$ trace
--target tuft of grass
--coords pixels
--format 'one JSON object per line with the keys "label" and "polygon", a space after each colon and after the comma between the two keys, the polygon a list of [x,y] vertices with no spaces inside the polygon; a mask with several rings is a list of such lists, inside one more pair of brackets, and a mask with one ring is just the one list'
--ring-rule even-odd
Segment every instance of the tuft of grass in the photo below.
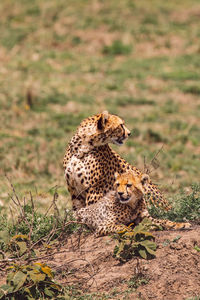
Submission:
{"label": "tuft of grass", "polygon": [[144,98],[138,99],[130,97],[122,97],[124,98],[119,97],[121,98],[109,99],[105,99],[105,101],[107,104],[114,105],[121,107],[122,106],[135,105],[139,106],[137,105],[155,105],[155,102],[153,100],[143,99]]}
{"label": "tuft of grass", "polygon": [[115,40],[110,46],[104,46],[102,52],[102,53],[108,55],[126,55],[130,54],[132,50],[132,46],[130,45],[129,45],[122,43],[123,42],[119,40]]}
{"label": "tuft of grass", "polygon": [[151,215],[155,217],[162,218],[166,218],[170,220],[178,222],[191,221],[195,223],[200,224],[200,184],[193,184],[191,187],[191,193],[187,194],[182,190],[181,193],[174,198],[172,203],[171,199],[172,208],[170,211],[166,212],[162,210],[160,210],[154,207],[150,207],[149,210]]}
{"label": "tuft of grass", "polygon": [[[13,194],[11,197],[14,207],[11,209],[10,207],[11,219],[8,219],[4,213],[0,217],[0,246],[1,254],[4,256],[7,251],[6,256],[13,256],[15,251],[17,250],[16,256],[25,255],[25,259],[30,259],[31,254],[30,249],[32,251],[36,245],[42,242],[47,244],[59,238],[61,235],[66,234],[68,235],[73,232],[77,230],[78,226],[73,220],[72,214],[67,210],[65,210],[64,214],[61,214],[57,207],[56,202],[58,198],[57,192],[53,192],[53,199],[45,213],[39,213],[36,208],[34,198],[30,192],[30,198],[28,203],[25,196],[22,202],[17,194],[13,185],[11,184]],[[23,253],[20,252],[21,247],[19,243],[20,242],[19,238],[26,241]],[[12,243],[16,243],[15,248],[11,247]],[[50,210],[51,214],[49,215]]]}
{"label": "tuft of grass", "polygon": [[194,72],[187,70],[181,70],[179,71],[167,72],[162,75],[162,78],[166,80],[183,81],[188,80],[192,80],[196,81],[200,79],[200,74],[198,72]]}
{"label": "tuft of grass", "polygon": [[190,93],[198,96],[199,94],[200,96],[200,86],[196,85],[191,85],[183,87],[183,91],[186,93]]}
{"label": "tuft of grass", "polygon": [[164,113],[169,114],[177,113],[179,110],[179,105],[172,100],[170,99],[163,105],[162,109]]}
{"label": "tuft of grass", "polygon": [[161,142],[166,143],[167,141],[166,137],[163,137],[162,134],[151,129],[148,129],[146,132],[145,137],[150,143],[152,142],[159,143]]}
{"label": "tuft of grass", "polygon": [[148,277],[141,273],[134,275],[127,283],[129,288],[133,288],[136,289],[140,286],[142,286],[148,284],[150,280]]}
{"label": "tuft of grass", "polygon": [[2,45],[8,49],[9,50],[10,50],[16,45],[23,43],[23,42],[26,38],[30,31],[28,29],[24,28],[11,28],[13,27],[9,28],[5,31],[1,40],[2,41]]}

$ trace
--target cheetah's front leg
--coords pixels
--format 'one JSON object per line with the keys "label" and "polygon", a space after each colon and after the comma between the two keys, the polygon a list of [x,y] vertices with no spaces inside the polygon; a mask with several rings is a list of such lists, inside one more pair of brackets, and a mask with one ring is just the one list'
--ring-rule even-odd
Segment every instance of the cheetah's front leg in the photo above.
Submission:
{"label": "cheetah's front leg", "polygon": [[128,231],[129,229],[126,225],[120,224],[119,225],[111,223],[109,223],[107,224],[99,225],[95,231],[95,236],[97,237],[102,236],[113,233],[118,233],[124,231]]}

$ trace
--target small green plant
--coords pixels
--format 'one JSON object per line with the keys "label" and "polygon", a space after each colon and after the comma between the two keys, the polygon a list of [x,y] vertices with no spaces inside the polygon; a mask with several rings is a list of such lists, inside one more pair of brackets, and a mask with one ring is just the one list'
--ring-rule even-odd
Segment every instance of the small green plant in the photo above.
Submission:
{"label": "small green plant", "polygon": [[200,87],[197,85],[190,85],[192,86],[187,86],[183,88],[183,91],[186,93],[190,93],[195,95],[199,95],[200,93]]}
{"label": "small green plant", "polygon": [[[41,251],[46,251],[51,248],[52,244],[58,243],[62,240],[63,236],[67,236],[76,230],[79,226],[76,221],[73,221],[73,217],[70,211],[65,210],[64,214],[61,214],[57,207],[56,202],[58,198],[57,192],[54,192],[53,199],[45,214],[39,213],[35,206],[34,199],[30,192],[30,202],[28,202],[24,196],[23,202],[18,196],[13,185],[11,184],[13,194],[10,196],[14,205],[13,209],[16,210],[15,217],[12,209],[11,212],[11,219],[9,220],[4,216],[0,217],[0,259],[4,260],[6,264],[12,263],[18,261],[19,259],[29,263],[41,254],[37,247],[39,245],[43,245]],[[53,215],[48,215],[51,210],[52,214],[53,209]]]}
{"label": "small green plant", "polygon": [[21,257],[27,250],[28,252],[28,245],[29,241],[28,240],[28,236],[26,235],[22,235],[16,235],[12,237],[8,245],[8,251],[9,249],[11,253],[12,251],[12,256]]}
{"label": "small green plant", "polygon": [[173,101],[174,100],[169,99],[163,106],[162,108],[163,112],[167,114],[171,114],[175,113],[179,111],[179,107],[178,104]]}
{"label": "small green plant", "polygon": [[132,228],[131,230],[130,225],[127,230],[120,233],[115,237],[118,241],[118,245],[115,246],[114,251],[114,256],[122,262],[124,262],[130,259],[134,256],[140,256],[145,259],[150,259],[156,256],[156,245],[154,236],[147,230],[152,227],[152,226],[151,222],[147,219],[145,218],[142,222],[133,229]]}
{"label": "small green plant", "polygon": [[149,281],[150,280],[141,273],[139,273],[135,275],[128,281],[128,287],[132,288],[137,289],[139,286],[148,284]]}
{"label": "small green plant", "polygon": [[198,252],[200,252],[200,247],[196,245],[195,244],[194,249]]}
{"label": "small green plant", "polygon": [[132,49],[131,45],[127,45],[123,44],[120,40],[116,40],[109,46],[104,46],[103,50],[103,54],[112,55],[127,55],[131,53]]}
{"label": "small green plant", "polygon": [[34,299],[54,299],[58,296],[64,294],[61,286],[53,281],[53,274],[51,268],[44,264],[39,263],[35,263],[32,265],[23,265],[15,264],[9,267],[9,271],[7,277],[6,283],[0,287],[0,299],[25,299],[29,300]]}
{"label": "small green plant", "polygon": [[155,131],[150,128],[148,128],[146,132],[145,137],[150,143],[155,142],[153,143],[158,143],[163,142],[163,143],[167,142],[167,140],[164,136],[163,137],[161,133]]}
{"label": "small green plant", "polygon": [[[0,218],[0,257],[3,268],[7,267],[7,278],[6,283],[0,287],[0,299],[7,300],[22,299],[66,299],[68,296],[68,287],[64,288],[57,284],[53,280],[53,274],[50,268],[44,264],[40,263],[32,263],[33,261],[40,260],[44,254],[48,254],[62,241],[63,237],[68,235],[77,229],[77,222],[73,218],[69,211],[65,211],[64,215],[61,215],[57,207],[56,203],[58,196],[57,192],[54,192],[52,201],[45,214],[38,213],[31,192],[30,195],[30,204],[24,196],[23,203],[18,196],[12,183],[10,182],[13,193],[10,196],[15,206],[16,211],[15,218],[11,209],[11,215],[12,219],[10,221],[4,216]],[[53,215],[49,216],[48,213],[53,210]]]}

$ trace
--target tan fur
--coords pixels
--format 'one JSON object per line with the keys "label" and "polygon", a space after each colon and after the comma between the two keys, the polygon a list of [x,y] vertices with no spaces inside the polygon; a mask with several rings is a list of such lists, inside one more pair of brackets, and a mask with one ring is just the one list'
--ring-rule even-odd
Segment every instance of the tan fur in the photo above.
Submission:
{"label": "tan fur", "polygon": [[166,229],[181,229],[190,227],[190,223],[177,223],[166,220],[153,219],[149,214],[147,210],[144,198],[145,190],[149,183],[149,176],[146,174],[136,176],[131,172],[120,174],[116,173],[115,176],[116,180],[114,186],[114,190],[110,192],[97,202],[84,208],[82,208],[74,213],[75,218],[79,221],[86,223],[90,228],[94,229],[97,236],[104,235],[113,232],[117,232],[127,229],[126,225],[133,222],[137,225],[144,217],[148,217],[151,220],[153,224],[159,225]]}
{"label": "tan fur", "polygon": [[[82,121],[75,134],[72,138],[67,148],[63,163],[66,181],[72,198],[73,208],[75,210],[99,201],[106,194],[113,189],[115,178],[115,172],[122,173],[127,171],[131,171],[136,175],[140,175],[141,173],[137,168],[131,165],[118,155],[108,144],[113,143],[119,145],[123,143],[127,139],[131,132],[126,128],[122,119],[105,111],[104,112],[88,118]],[[156,186],[150,181],[145,188],[144,192],[150,202],[157,206],[161,206],[167,209],[170,207]]]}

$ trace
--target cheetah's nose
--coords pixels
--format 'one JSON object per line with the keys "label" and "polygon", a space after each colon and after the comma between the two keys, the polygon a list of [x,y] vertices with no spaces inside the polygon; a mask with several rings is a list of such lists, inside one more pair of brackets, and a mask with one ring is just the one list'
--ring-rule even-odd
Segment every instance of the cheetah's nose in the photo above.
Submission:
{"label": "cheetah's nose", "polygon": [[121,197],[123,194],[123,192],[118,192],[119,196]]}

